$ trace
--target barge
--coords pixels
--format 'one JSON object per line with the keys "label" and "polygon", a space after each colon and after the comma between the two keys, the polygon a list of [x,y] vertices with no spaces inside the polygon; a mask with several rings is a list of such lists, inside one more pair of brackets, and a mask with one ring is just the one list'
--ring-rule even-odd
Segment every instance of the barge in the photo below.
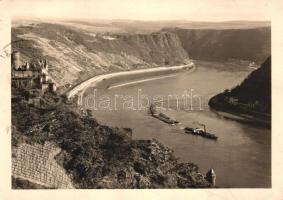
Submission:
{"label": "barge", "polygon": [[150,109],[150,114],[154,117],[166,123],[171,125],[175,125],[179,123],[178,121],[172,119],[163,113],[162,112],[158,112],[156,109],[155,105],[151,104],[150,108],[149,111]]}

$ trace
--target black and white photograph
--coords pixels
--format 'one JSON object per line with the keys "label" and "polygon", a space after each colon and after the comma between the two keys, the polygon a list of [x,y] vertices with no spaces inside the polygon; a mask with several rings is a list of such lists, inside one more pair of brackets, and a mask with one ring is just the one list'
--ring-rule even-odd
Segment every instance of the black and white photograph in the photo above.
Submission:
{"label": "black and white photograph", "polygon": [[272,94],[273,71],[272,42],[271,1],[267,0],[202,0],[198,1],[186,0],[175,1],[171,0],[121,0],[86,0],[82,1],[68,0],[22,0],[12,0],[7,3],[11,8],[10,28],[10,41],[1,42],[1,59],[9,60],[9,88],[5,88],[9,93],[10,125],[9,132],[11,153],[10,158],[10,190],[15,191],[58,191],[62,189],[66,192],[81,189],[90,189],[94,191],[101,189],[173,189],[214,191],[214,189],[272,189],[272,178],[277,175],[272,171],[272,139],[273,135]]}

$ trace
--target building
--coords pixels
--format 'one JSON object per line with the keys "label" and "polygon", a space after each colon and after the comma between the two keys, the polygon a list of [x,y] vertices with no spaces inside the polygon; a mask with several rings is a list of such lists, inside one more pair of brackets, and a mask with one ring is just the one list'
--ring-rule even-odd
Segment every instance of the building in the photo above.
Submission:
{"label": "building", "polygon": [[36,61],[38,62],[21,64],[20,59],[20,52],[15,50],[12,54],[11,59],[12,70],[11,71],[12,83],[12,87],[16,88],[27,89],[37,89],[42,91],[46,91],[47,89],[51,89],[52,92],[56,91],[56,84],[49,78],[48,73],[48,64],[46,60],[40,60]]}
{"label": "building", "polygon": [[235,105],[237,105],[239,101],[237,98],[230,97],[229,99],[229,103]]}
{"label": "building", "polygon": [[214,170],[212,169],[211,169],[206,173],[206,177],[205,177],[208,182],[210,182],[214,187],[216,184],[216,174]]}

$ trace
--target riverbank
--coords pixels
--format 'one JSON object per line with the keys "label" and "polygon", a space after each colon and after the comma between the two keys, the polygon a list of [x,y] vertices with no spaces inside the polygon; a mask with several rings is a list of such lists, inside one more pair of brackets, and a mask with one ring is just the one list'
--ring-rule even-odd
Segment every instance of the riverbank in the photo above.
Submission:
{"label": "riverbank", "polygon": [[230,113],[234,115],[237,115],[246,120],[247,122],[259,125],[267,126],[271,127],[271,63],[271,55],[263,62],[259,68],[251,72],[242,82],[242,83],[234,87],[230,90],[226,90],[223,92],[218,94],[211,98],[209,102],[209,106],[214,109]]}
{"label": "riverbank", "polygon": [[267,113],[254,112],[254,111],[238,109],[239,108],[232,105],[222,102],[217,99],[219,95],[216,95],[209,100],[209,105],[213,112],[215,112],[219,115],[224,117],[225,118],[230,119],[244,123],[252,124],[252,125],[265,127],[270,128],[271,128],[271,115],[265,114]]}
{"label": "riverbank", "polygon": [[125,76],[142,74],[146,74],[170,72],[175,72],[177,71],[186,69],[193,70],[195,69],[195,65],[192,61],[190,64],[178,66],[164,67],[160,67],[147,69],[143,69],[128,71],[116,72],[108,74],[104,74],[93,77],[77,85],[67,92],[66,93],[66,97],[69,99],[73,97],[80,92],[81,96],[84,92],[84,90],[90,86],[94,86],[98,83],[107,79],[108,79],[121,76]]}

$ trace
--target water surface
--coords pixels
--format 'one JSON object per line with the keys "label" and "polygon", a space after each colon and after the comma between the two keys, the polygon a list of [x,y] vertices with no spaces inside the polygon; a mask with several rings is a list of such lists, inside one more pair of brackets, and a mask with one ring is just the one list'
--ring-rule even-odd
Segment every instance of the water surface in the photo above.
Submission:
{"label": "water surface", "polygon": [[[227,119],[209,109],[207,105],[207,99],[213,95],[223,91],[224,89],[233,87],[240,83],[252,70],[242,63],[214,63],[197,61],[196,64],[197,68],[194,72],[184,71],[176,73],[176,75],[162,79],[114,88],[110,90],[106,89],[107,87],[128,82],[130,80],[138,80],[146,78],[142,76],[122,77],[106,80],[97,86],[96,99],[104,95],[108,95],[111,99],[112,110],[94,110],[93,113],[95,117],[100,123],[112,126],[125,127],[129,127],[133,129],[133,139],[148,139],[155,138],[173,149],[175,154],[181,161],[188,162],[192,162],[198,165],[202,173],[206,173],[210,168],[214,169],[217,175],[216,186],[223,187],[232,187],[236,188],[249,187],[271,187],[271,130],[242,123],[233,120]],[[165,112],[183,124],[176,126],[172,126],[158,120],[150,116],[147,110],[136,110],[126,109],[122,97],[134,97],[134,107],[137,109],[138,95],[138,91],[149,98],[160,96],[164,97],[163,107],[170,108]],[[208,131],[217,135],[219,139],[215,141],[200,137],[186,134],[182,129],[186,126],[195,127],[200,126],[196,123],[205,123]],[[181,99],[177,107],[176,99],[165,99],[170,95],[178,95],[179,97],[186,91],[192,91],[195,96],[192,110],[184,106],[184,100]],[[122,96],[118,101],[114,107],[113,102],[116,94]],[[89,88],[84,95],[93,94],[93,88]],[[199,100],[196,96],[201,97],[201,109],[200,107]],[[145,77],[149,79],[149,74]]]}

